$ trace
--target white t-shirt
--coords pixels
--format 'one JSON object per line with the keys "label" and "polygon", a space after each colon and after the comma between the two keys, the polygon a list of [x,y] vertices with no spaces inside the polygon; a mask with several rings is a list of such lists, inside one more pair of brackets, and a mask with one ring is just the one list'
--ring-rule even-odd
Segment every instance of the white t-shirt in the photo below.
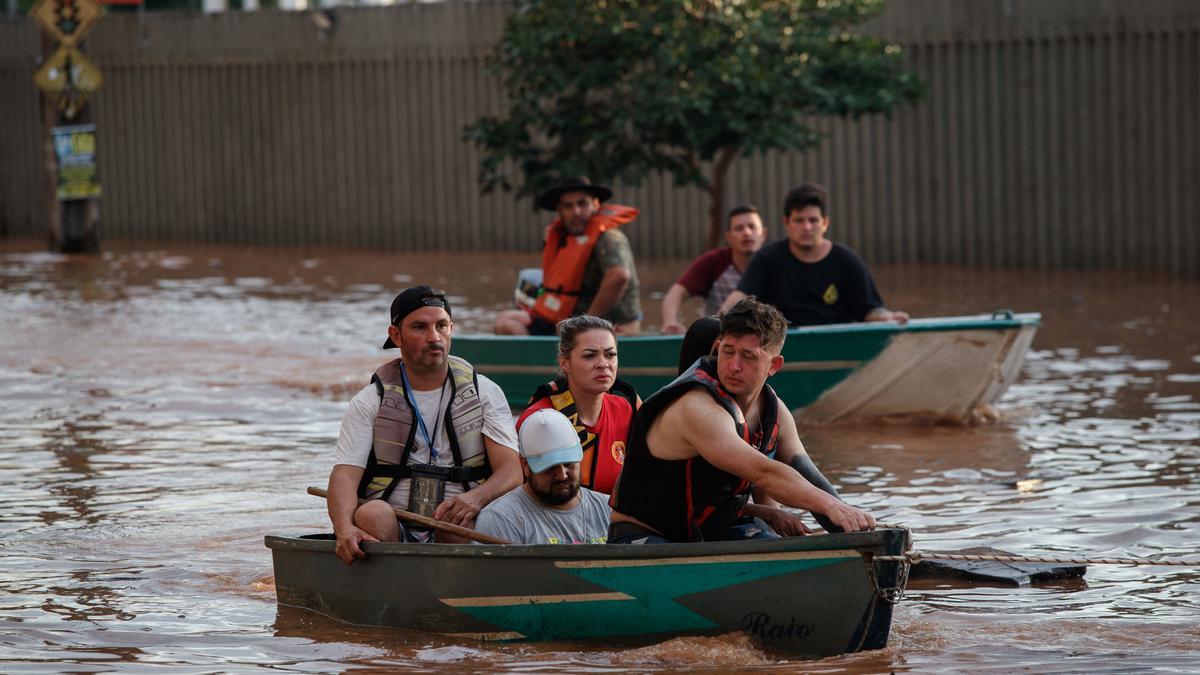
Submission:
{"label": "white t-shirt", "polygon": [[[373,442],[373,428],[381,399],[375,385],[371,382],[355,395],[343,417],[336,449],[335,463],[365,468]],[[435,422],[437,427],[434,443],[437,453],[436,459],[430,463],[430,451],[423,434],[418,427],[414,438],[415,446],[409,458],[409,464],[431,463],[442,466],[454,466],[454,461],[444,425],[440,423],[451,398],[448,383],[444,390],[411,391],[413,398],[429,433],[434,433]],[[518,441],[511,412],[501,387],[482,375],[478,375],[478,389],[484,418],[482,432],[484,436],[516,453]],[[388,500],[393,506],[406,509],[408,505],[409,481],[404,479],[395,489]],[[446,483],[446,497],[462,493],[461,483]]]}

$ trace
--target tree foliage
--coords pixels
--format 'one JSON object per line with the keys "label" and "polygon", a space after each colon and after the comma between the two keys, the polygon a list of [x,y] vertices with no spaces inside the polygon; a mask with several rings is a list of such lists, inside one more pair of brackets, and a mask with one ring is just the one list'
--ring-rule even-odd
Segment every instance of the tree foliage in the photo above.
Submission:
{"label": "tree foliage", "polygon": [[853,31],[854,27],[883,10],[884,0],[518,0],[491,59],[491,71],[501,78],[507,102],[506,114],[482,118],[466,129],[466,136],[483,150],[480,181],[485,192],[500,188],[533,195],[563,175],[584,174],[595,180],[639,184],[650,172],[669,172],[676,184],[697,186],[711,195],[715,231],[720,233],[723,183],[727,167],[736,157],[773,149],[799,151],[816,146],[821,136],[806,122],[814,115],[856,116],[889,111],[920,98],[924,90],[916,75],[905,71],[899,47]]}

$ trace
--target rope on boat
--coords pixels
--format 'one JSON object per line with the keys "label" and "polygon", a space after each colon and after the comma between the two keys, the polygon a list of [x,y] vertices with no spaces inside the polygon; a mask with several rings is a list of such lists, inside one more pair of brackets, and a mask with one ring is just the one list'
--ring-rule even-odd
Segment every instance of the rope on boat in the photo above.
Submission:
{"label": "rope on boat", "polygon": [[1094,565],[1104,564],[1113,565],[1158,566],[1189,566],[1200,567],[1200,560],[1156,560],[1137,558],[1076,558],[983,554],[959,554],[917,551],[911,551],[901,555],[885,556],[881,555],[873,556],[873,560],[915,563],[921,560],[982,561],[1002,562]]}
{"label": "rope on boat", "polygon": [[[910,571],[912,566],[903,556],[863,556],[869,577],[879,598],[893,605],[898,603],[904,596]],[[876,565],[877,561],[890,561],[890,559],[899,559],[898,569],[893,584],[886,587],[881,585]]]}

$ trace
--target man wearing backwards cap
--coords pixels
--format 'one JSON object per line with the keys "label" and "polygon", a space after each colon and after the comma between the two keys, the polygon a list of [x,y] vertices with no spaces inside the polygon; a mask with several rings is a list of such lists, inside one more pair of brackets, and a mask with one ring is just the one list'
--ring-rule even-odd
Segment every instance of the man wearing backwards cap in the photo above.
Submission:
{"label": "man wearing backwards cap", "polygon": [[639,210],[626,206],[604,203],[613,195],[610,189],[592,183],[585,177],[572,177],[538,196],[537,205],[544,210],[556,212],[558,217],[546,230],[542,259],[543,280],[535,304],[527,311],[523,309],[501,312],[495,320],[495,333],[500,334],[523,335],[555,335],[555,325],[563,319],[584,314],[599,316],[613,323],[618,334],[636,334],[640,332],[641,312],[638,281],[628,238],[617,228],[636,219]]}
{"label": "man wearing backwards cap", "polygon": [[501,388],[462,359],[449,355],[452,330],[451,308],[445,293],[422,284],[401,292],[392,302],[385,350],[400,346],[401,356],[376,369],[370,383],[354,397],[342,420],[335,461],[328,484],[328,508],[337,540],[336,554],[348,565],[365,556],[359,543],[383,541],[429,541],[432,533],[401,527],[391,507],[395,506],[470,528],[483,506],[520,484],[520,464],[515,449],[517,442],[512,416]]}
{"label": "man wearing backwards cap", "polygon": [[527,417],[519,432],[522,471],[526,480],[524,486],[493,501],[478,515],[476,530],[520,544],[606,543],[610,510],[605,495],[580,487],[579,469],[583,454],[578,435],[570,421],[555,409],[540,409]]}

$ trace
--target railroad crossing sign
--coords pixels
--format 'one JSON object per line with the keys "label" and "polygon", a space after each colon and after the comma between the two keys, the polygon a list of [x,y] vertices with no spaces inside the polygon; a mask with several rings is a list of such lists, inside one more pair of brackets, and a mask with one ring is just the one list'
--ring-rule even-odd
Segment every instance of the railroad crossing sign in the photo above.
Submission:
{"label": "railroad crossing sign", "polygon": [[102,10],[101,5],[95,0],[39,0],[30,11],[31,17],[64,48],[71,48],[78,45],[100,17]]}
{"label": "railroad crossing sign", "polygon": [[102,76],[99,70],[81,53],[73,48],[59,48],[34,74],[34,81],[37,86],[52,97],[65,117],[70,120],[76,117],[92,93],[98,89],[102,82]]}

